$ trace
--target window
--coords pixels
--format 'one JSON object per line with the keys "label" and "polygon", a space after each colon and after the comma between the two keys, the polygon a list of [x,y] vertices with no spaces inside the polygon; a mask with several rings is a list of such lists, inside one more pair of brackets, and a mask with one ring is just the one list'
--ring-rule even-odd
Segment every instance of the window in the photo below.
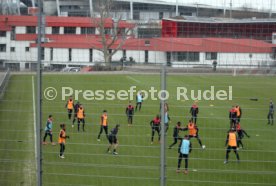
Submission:
{"label": "window", "polygon": [[73,49],[69,48],[69,61],[72,61],[72,50]]}
{"label": "window", "polygon": [[89,62],[93,62],[93,49],[89,49]]}
{"label": "window", "polygon": [[53,61],[53,48],[50,48],[50,61]]}
{"label": "window", "polygon": [[107,28],[105,28],[104,31],[105,34],[107,35],[111,34],[111,29]]}
{"label": "window", "polygon": [[164,12],[159,12],[159,17],[160,21],[162,18],[163,20]]}
{"label": "window", "polygon": [[95,34],[95,28],[93,27],[81,27],[81,34]]}
{"label": "window", "polygon": [[36,27],[34,26],[27,26],[26,29],[26,33],[29,34],[35,34],[36,32]]}
{"label": "window", "polygon": [[180,61],[194,62],[198,62],[199,60],[199,52],[177,52],[177,60]]}
{"label": "window", "polygon": [[28,52],[30,51],[30,48],[29,47],[25,47],[25,51]]}
{"label": "window", "polygon": [[52,27],[52,34],[59,34],[60,32],[60,27]]}
{"label": "window", "polygon": [[145,63],[148,63],[148,56],[149,58],[148,54],[148,50],[146,50],[145,53]]}
{"label": "window", "polygon": [[6,52],[6,44],[0,44],[0,52]]}
{"label": "window", "polygon": [[25,63],[25,69],[29,69],[30,65],[30,63]]}
{"label": "window", "polygon": [[76,27],[64,27],[64,34],[76,34]]}
{"label": "window", "polygon": [[15,40],[15,35],[16,31],[15,33],[15,28],[16,27],[12,26],[11,35],[11,40]]}
{"label": "window", "polygon": [[123,58],[126,59],[126,50],[123,50]]}
{"label": "window", "polygon": [[12,52],[15,52],[15,47],[10,47],[10,51]]}
{"label": "window", "polygon": [[43,46],[41,49],[41,60],[45,60],[45,50]]}
{"label": "window", "polygon": [[0,37],[6,37],[6,31],[0,31]]}
{"label": "window", "polygon": [[206,60],[217,60],[217,53],[215,52],[207,52],[206,55]]}

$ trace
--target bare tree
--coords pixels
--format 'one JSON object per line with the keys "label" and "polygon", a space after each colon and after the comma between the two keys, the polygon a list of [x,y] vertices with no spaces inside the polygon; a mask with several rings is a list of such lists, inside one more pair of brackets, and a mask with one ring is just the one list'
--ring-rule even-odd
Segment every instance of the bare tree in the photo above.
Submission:
{"label": "bare tree", "polygon": [[[133,28],[121,28],[120,25],[123,21],[122,20],[122,16],[120,15],[117,17],[113,17],[112,19],[112,13],[115,15],[115,11],[114,4],[113,0],[99,0],[96,5],[97,9],[99,18],[96,18],[92,19],[100,35],[100,41],[102,45],[102,49],[98,49],[103,53],[105,63],[109,63],[112,61],[112,57],[117,51],[121,49],[123,44],[124,44],[127,37],[132,29]],[[111,12],[112,9],[114,11],[112,12]]]}

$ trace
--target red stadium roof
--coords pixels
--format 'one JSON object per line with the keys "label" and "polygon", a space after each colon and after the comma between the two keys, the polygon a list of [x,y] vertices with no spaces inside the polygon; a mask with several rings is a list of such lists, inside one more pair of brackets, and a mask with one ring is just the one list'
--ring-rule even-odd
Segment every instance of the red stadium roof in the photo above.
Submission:
{"label": "red stadium roof", "polygon": [[[100,19],[100,18],[77,17],[64,17],[50,16],[46,16],[45,20],[46,22],[46,26],[53,27],[51,26],[68,27],[96,27],[96,24],[97,26]],[[37,16],[9,16],[1,15],[0,18],[0,29],[2,25],[11,26],[37,26]],[[122,28],[133,28],[135,25],[122,20],[119,23],[119,27]],[[111,18],[107,18],[106,20],[105,18],[105,27],[107,28],[111,28],[112,26],[113,21]]]}
{"label": "red stadium roof", "polygon": [[[175,52],[182,52],[186,51],[193,52],[209,52],[232,53],[272,53],[272,48],[276,47],[276,45],[264,42],[264,41],[248,39],[239,39],[217,38],[162,38],[140,39],[130,38],[126,40],[122,46],[122,50],[145,50],[152,51]],[[50,42],[43,44],[44,47],[51,48],[91,48],[100,49],[102,48],[101,39],[99,36],[73,35],[49,35],[45,37],[50,38]],[[26,39],[35,40],[36,36],[34,35],[30,36],[24,35],[17,35],[16,39],[21,41]],[[116,48],[122,40],[120,40],[113,44],[111,48]],[[34,47],[37,45],[34,43],[30,46]]]}

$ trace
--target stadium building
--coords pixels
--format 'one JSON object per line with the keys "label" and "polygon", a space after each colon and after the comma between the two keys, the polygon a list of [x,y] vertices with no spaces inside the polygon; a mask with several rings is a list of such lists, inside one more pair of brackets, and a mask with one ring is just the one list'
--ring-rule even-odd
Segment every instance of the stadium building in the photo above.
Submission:
{"label": "stadium building", "polygon": [[[219,67],[255,67],[264,66],[268,67],[274,62],[276,45],[260,40],[244,38],[239,39],[231,38],[217,38],[213,37],[199,38],[157,37],[159,38],[137,38],[131,33],[126,38],[120,50],[112,57],[112,61],[119,61],[123,58],[127,59],[132,58],[136,63],[165,64],[175,67],[192,66],[210,66],[215,59],[218,63]],[[92,19],[88,18],[74,17],[59,17],[47,16],[45,19],[45,32],[42,39],[42,58],[44,66],[51,66],[59,68],[66,66],[91,66],[97,63],[103,63],[103,57],[101,39]],[[37,17],[33,16],[0,16],[0,65],[6,67],[19,70],[28,70],[36,67],[37,55],[36,40],[37,42]],[[118,29],[134,29],[135,25],[122,20],[118,25]],[[105,27],[111,29],[114,23],[110,18],[106,23]],[[110,50],[117,48],[121,41],[117,41],[111,46]]]}

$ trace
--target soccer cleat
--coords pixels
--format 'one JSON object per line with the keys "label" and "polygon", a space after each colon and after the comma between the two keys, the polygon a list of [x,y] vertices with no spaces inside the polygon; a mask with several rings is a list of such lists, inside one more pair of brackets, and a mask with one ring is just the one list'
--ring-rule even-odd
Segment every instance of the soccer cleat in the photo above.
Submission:
{"label": "soccer cleat", "polygon": [[64,159],[65,158],[63,154],[62,156],[58,156],[62,159]]}
{"label": "soccer cleat", "polygon": [[43,145],[47,145],[47,142],[42,142]]}
{"label": "soccer cleat", "polygon": [[57,144],[54,142],[52,142],[51,145],[54,146]]}
{"label": "soccer cleat", "polygon": [[178,169],[177,168],[176,173],[180,173],[180,169]]}
{"label": "soccer cleat", "polygon": [[205,149],[207,147],[204,145],[202,145],[202,149]]}
{"label": "soccer cleat", "polygon": [[98,139],[96,140],[99,142],[102,140]]}
{"label": "soccer cleat", "polygon": [[74,125],[72,123],[72,128],[74,128]]}
{"label": "soccer cleat", "polygon": [[184,174],[188,174],[188,170],[184,170]]}
{"label": "soccer cleat", "polygon": [[229,162],[226,160],[225,159],[224,164],[227,164]]}
{"label": "soccer cleat", "polygon": [[117,152],[113,152],[113,155],[118,155],[118,153]]}
{"label": "soccer cleat", "polygon": [[153,144],[153,142],[150,143]]}

